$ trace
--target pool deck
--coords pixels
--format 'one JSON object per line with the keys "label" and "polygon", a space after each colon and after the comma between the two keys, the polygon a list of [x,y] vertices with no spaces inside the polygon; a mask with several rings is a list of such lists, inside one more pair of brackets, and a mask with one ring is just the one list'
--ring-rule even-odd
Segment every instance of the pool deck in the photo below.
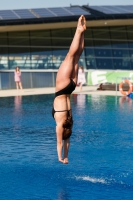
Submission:
{"label": "pool deck", "polygon": [[[0,90],[0,97],[4,97],[17,96],[34,95],[49,94],[54,94],[55,92],[55,88],[53,87],[47,87],[45,88],[38,88],[18,90],[14,89],[6,90]],[[97,95],[101,95],[116,96],[116,95],[119,96],[123,96],[118,90],[117,92],[115,91],[104,90],[104,91],[97,90],[98,86],[85,86],[83,87],[81,92],[79,91],[79,87],[76,87],[75,91],[72,93],[77,94],[86,94]]]}

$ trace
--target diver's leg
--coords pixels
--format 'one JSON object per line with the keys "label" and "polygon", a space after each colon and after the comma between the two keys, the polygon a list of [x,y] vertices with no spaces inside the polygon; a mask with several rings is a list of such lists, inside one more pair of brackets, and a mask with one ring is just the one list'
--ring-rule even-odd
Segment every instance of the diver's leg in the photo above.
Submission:
{"label": "diver's leg", "polygon": [[[81,54],[81,48],[83,41],[82,43],[83,34],[82,34],[86,29],[86,22],[84,17],[83,15],[79,18],[76,31],[72,42],[68,53],[65,59],[61,65],[58,71],[56,81],[56,91],[60,90],[68,85],[72,76],[73,71],[76,64],[76,69],[78,68],[77,64],[80,56]],[[76,71],[77,73],[77,70]]]}
{"label": "diver's leg", "polygon": [[74,67],[72,73],[72,77],[71,77],[75,83],[76,84],[77,84],[78,74],[78,65],[79,59],[83,51],[84,47],[84,33],[83,31],[81,38],[80,44],[77,55],[75,56],[74,63]]}

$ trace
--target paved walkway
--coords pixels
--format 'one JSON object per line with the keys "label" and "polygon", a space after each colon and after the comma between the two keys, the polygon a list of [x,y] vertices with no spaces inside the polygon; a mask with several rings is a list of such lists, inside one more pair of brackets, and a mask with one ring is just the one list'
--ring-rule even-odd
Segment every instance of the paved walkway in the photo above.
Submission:
{"label": "paved walkway", "polygon": [[[0,97],[18,96],[32,95],[47,94],[53,94],[55,92],[55,88],[53,87],[49,87],[47,88],[38,88],[28,89],[18,90],[14,89],[8,90],[0,90]],[[79,91],[79,87],[76,87],[75,91],[72,93],[81,94],[86,94],[99,95],[103,95],[116,96],[116,91],[103,91],[97,90],[97,86],[84,86],[81,92]],[[117,95],[118,96],[122,96],[122,95],[118,90]]]}

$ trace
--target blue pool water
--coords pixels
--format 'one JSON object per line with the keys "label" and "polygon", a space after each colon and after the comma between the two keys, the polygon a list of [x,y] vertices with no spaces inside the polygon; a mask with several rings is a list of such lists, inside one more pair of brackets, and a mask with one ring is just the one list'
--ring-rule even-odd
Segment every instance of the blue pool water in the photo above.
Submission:
{"label": "blue pool water", "polygon": [[71,99],[73,111],[74,122],[73,133],[71,139],[71,144],[69,156],[69,165],[63,165],[57,161],[55,127],[55,123],[51,115],[51,110],[54,95],[46,95],[0,98],[0,186],[0,200],[79,200],[120,200],[124,199],[129,200],[133,198],[133,136],[133,111],[132,100],[124,97],[99,96],[87,95],[82,95],[72,95]]}

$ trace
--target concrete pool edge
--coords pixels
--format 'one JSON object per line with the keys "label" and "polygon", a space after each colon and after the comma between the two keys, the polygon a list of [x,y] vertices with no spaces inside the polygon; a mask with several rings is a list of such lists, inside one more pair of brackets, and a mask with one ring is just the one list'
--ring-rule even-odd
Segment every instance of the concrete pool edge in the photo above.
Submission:
{"label": "concrete pool edge", "polygon": [[[50,94],[54,94],[55,92],[55,87],[49,87],[45,88],[32,88],[20,90],[13,89],[9,90],[0,90],[0,97],[4,97],[19,96],[33,95]],[[112,91],[106,90],[103,91],[97,90],[98,86],[83,86],[81,93],[79,90],[79,87],[76,87],[75,92],[74,90],[73,94],[85,94],[98,95],[102,95],[117,96],[115,95],[119,96],[123,96],[118,90],[116,94],[116,91]]]}

